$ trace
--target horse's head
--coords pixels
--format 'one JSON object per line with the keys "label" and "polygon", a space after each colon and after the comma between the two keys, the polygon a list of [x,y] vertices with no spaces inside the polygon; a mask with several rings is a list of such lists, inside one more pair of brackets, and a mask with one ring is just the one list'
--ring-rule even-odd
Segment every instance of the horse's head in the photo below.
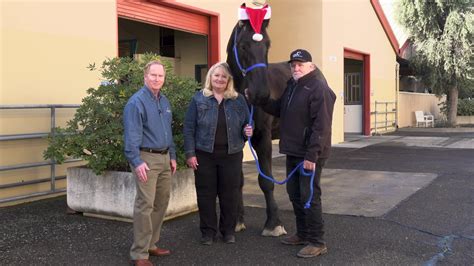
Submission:
{"label": "horse's head", "polygon": [[266,101],[270,95],[270,91],[267,87],[267,78],[268,52],[270,45],[270,40],[266,30],[269,24],[269,20],[264,21],[261,28],[261,33],[264,38],[260,41],[256,41],[251,38],[255,33],[250,24],[249,20],[240,20],[234,28],[227,47],[227,62],[230,66],[235,83],[236,89],[242,94],[246,88],[250,102],[257,105]]}

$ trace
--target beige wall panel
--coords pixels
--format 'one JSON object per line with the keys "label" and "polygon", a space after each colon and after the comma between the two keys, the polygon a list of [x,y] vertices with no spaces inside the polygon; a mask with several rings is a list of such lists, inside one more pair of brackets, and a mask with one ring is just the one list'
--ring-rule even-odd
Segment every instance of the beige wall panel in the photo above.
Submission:
{"label": "beige wall panel", "polygon": [[[5,198],[29,194],[30,193],[45,192],[50,190],[50,183],[49,179],[51,175],[50,166],[44,166],[40,167],[20,169],[0,172],[0,185],[4,185],[16,183],[20,182],[24,182],[48,178],[48,181],[38,184],[33,184],[25,186],[16,187],[8,188],[0,188],[0,200]],[[82,165],[85,163],[81,161],[79,162],[67,163],[60,165],[56,165],[55,174],[57,177],[66,175],[66,169],[69,167]],[[61,189],[66,187],[66,180],[57,180],[55,185],[56,189]]]}
{"label": "beige wall panel", "polygon": [[47,146],[47,141],[44,139],[32,139],[30,140],[1,141],[0,144],[1,157],[0,160],[0,165],[9,165],[23,163],[31,163],[36,162],[43,161],[42,152]]}
{"label": "beige wall panel", "polygon": [[0,172],[0,185],[4,185],[11,184],[19,182],[24,182],[46,178],[50,178],[50,166],[41,166],[43,167],[27,168],[14,170],[4,171]]}
{"label": "beige wall panel", "polygon": [[272,8],[272,16],[269,29],[269,34],[272,42],[269,57],[269,62],[276,62],[287,61],[291,52],[296,49],[301,48],[307,49],[313,55],[313,62],[319,66],[321,65],[322,27],[322,0],[297,0],[293,1],[283,0],[270,0],[270,4]]}
{"label": "beige wall panel", "polygon": [[[0,172],[0,185],[11,184],[11,183],[20,182],[43,179],[44,178],[51,178],[50,165],[32,168],[28,168],[20,169],[5,171]],[[74,162],[57,165],[55,170],[56,176],[65,176],[68,167],[78,166],[86,164],[82,161]]]}
{"label": "beige wall panel", "polygon": [[441,113],[439,104],[446,101],[446,96],[439,97],[434,94],[419,93],[405,92],[399,92],[399,119],[398,123],[399,127],[411,127],[416,125],[415,121],[416,123],[414,112],[417,111],[422,111],[425,113],[429,112],[434,115],[435,121],[443,117],[443,114]]}
{"label": "beige wall panel", "polygon": [[115,0],[101,1],[7,1],[2,4],[2,13],[1,17],[2,25],[2,71],[0,104],[31,104],[64,103],[79,103],[88,88],[97,85],[99,81],[98,72],[92,72],[86,69],[89,63],[95,62],[100,64],[107,56],[116,56],[116,26],[117,20]]}
{"label": "beige wall panel", "polygon": [[[7,109],[3,110],[0,110],[0,135],[22,134],[35,133],[46,133],[50,132],[51,124],[51,113],[50,109]],[[60,126],[62,127],[66,125],[67,121],[71,119],[75,112],[76,108],[56,108],[55,123],[56,127]]]}
{"label": "beige wall panel", "polygon": [[348,48],[360,51],[370,55],[371,102],[378,101],[395,101],[396,97],[396,76],[395,72],[396,56],[377,16],[369,1],[362,0],[346,1],[342,1],[324,0],[322,14],[323,19],[322,50],[323,57],[322,58],[321,67],[330,85],[335,92],[338,98],[336,104],[333,122],[333,143],[337,143],[343,141],[343,119],[344,115],[343,88],[344,48]]}
{"label": "beige wall panel", "polygon": [[[114,57],[117,53],[117,17],[115,0],[77,1],[68,0],[64,1],[32,0],[28,1],[2,1],[0,7],[0,49],[1,54],[0,73],[0,105],[46,104],[79,104],[85,95],[88,88],[97,86],[100,82],[100,75],[98,71],[91,72],[85,67],[94,62],[99,66],[108,57]],[[48,132],[50,128],[50,114],[48,109],[36,109],[34,110],[0,110],[0,135]],[[0,165],[5,166],[43,161],[42,154],[47,145],[45,140],[0,141]],[[5,171],[0,171],[0,179],[2,184],[41,179],[51,176],[49,167]],[[49,190],[49,182],[17,188],[0,189],[1,198],[21,195]],[[56,126],[63,126],[73,115],[75,109],[58,109],[56,117]],[[58,166],[57,175],[65,175],[65,166]],[[65,181],[58,181],[57,188],[65,188]]]}
{"label": "beige wall panel", "polygon": [[[49,182],[45,182],[45,183],[36,184],[23,186],[21,187],[4,189],[0,189],[0,193],[1,193],[0,199],[8,198],[13,197],[31,194],[32,193],[46,192],[50,190],[51,186]],[[65,189],[66,187],[66,180],[58,180],[55,184],[56,190]]]}
{"label": "beige wall panel", "polygon": [[175,55],[176,59],[175,64],[175,71],[177,75],[189,77],[194,79],[195,73],[195,64],[207,64],[207,36],[197,35],[179,31],[175,31]]}

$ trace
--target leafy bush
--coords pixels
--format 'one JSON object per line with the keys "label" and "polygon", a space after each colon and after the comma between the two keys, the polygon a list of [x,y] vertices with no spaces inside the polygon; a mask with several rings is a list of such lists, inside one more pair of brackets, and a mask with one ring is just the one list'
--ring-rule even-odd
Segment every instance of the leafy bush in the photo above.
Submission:
{"label": "leafy bush", "polygon": [[474,99],[459,99],[458,102],[458,106],[457,115],[462,116],[474,116]]}
{"label": "leafy bush", "polygon": [[[166,81],[162,91],[170,101],[173,113],[173,134],[176,145],[178,166],[182,168],[185,164],[182,130],[185,112],[189,102],[199,85],[194,79],[178,77],[173,72],[170,63],[153,54],[145,54],[139,61],[128,58],[116,58],[108,59],[103,62],[100,70],[104,80],[98,88],[91,88],[87,90],[87,95],[71,120],[67,124],[66,128],[56,128],[55,138],[49,138],[49,145],[43,155],[47,159],[52,159],[62,164],[67,158],[80,158],[87,161],[89,166],[96,174],[100,174],[106,170],[129,171],[130,169],[123,152],[123,109],[129,98],[139,89],[143,86],[143,69],[147,62],[154,60],[162,61],[167,71]],[[95,63],[88,67],[91,71],[96,69]]]}

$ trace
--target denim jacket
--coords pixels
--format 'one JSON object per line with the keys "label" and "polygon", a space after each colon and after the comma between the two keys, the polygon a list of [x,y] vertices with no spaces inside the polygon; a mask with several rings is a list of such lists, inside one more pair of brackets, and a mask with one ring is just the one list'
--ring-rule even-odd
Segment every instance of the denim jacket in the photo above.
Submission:
{"label": "denim jacket", "polygon": [[[184,137],[184,146],[186,158],[195,157],[195,149],[212,153],[214,148],[214,144],[218,117],[218,101],[212,96],[208,97],[204,96],[202,91],[198,91],[194,96],[189,106],[185,117],[183,133]],[[226,117],[227,132],[228,140],[228,154],[233,154],[242,151],[246,138],[243,130],[248,121],[250,116],[247,104],[243,96],[239,94],[236,99],[223,99],[224,109]]]}
{"label": "denim jacket", "polygon": [[155,98],[148,88],[144,86],[129,99],[124,109],[123,124],[124,122],[124,150],[125,156],[132,166],[136,167],[144,162],[141,158],[139,148],[144,147],[158,149],[169,149],[170,153],[170,159],[176,159],[176,151],[172,133],[172,116],[170,103],[162,93],[159,98]]}

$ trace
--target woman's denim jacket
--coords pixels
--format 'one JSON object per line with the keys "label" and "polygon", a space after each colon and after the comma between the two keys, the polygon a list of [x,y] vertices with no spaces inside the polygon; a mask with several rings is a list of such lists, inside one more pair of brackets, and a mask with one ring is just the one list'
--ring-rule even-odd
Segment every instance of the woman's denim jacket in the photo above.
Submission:
{"label": "woman's denim jacket", "polygon": [[[199,150],[211,153],[213,152],[218,116],[218,103],[214,96],[206,97],[201,90],[195,94],[189,106],[185,117],[183,133],[184,137],[184,146],[186,158],[195,157],[195,150]],[[233,154],[242,151],[246,137],[243,130],[248,121],[250,116],[247,104],[243,96],[240,93],[237,99],[224,99],[223,101],[226,119],[228,142],[228,154]]]}

